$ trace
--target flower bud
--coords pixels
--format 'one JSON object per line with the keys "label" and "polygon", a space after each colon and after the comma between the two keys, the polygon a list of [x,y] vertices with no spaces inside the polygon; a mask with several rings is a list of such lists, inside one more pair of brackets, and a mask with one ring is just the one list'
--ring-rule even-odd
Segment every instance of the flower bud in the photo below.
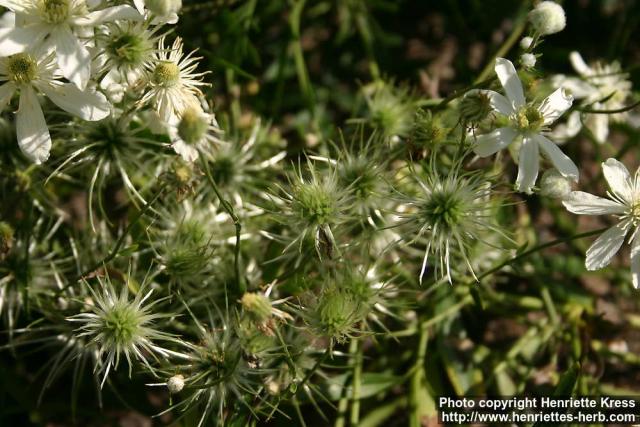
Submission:
{"label": "flower bud", "polygon": [[543,175],[540,182],[541,191],[541,195],[553,198],[564,199],[571,191],[571,179],[565,177],[560,174],[560,172],[555,169],[548,169]]}
{"label": "flower bud", "polygon": [[478,90],[472,90],[465,95],[460,102],[459,107],[459,111],[462,119],[468,123],[472,123],[473,124],[478,123],[485,119],[492,111],[491,103],[489,97],[485,92]]}
{"label": "flower bud", "polygon": [[184,387],[185,383],[183,375],[178,374],[173,376],[168,380],[166,384],[168,389],[171,394],[179,393]]}
{"label": "flower bud", "polygon": [[272,307],[270,299],[262,294],[254,293],[250,293],[246,292],[241,299],[241,304],[246,311],[260,323],[268,321],[272,314]]}
{"label": "flower bud", "polygon": [[13,246],[14,235],[14,231],[12,227],[8,223],[4,222],[0,222],[0,261],[4,259],[7,255]]}
{"label": "flower bud", "polygon": [[534,67],[536,63],[536,56],[530,53],[525,53],[520,56],[520,60],[523,67],[528,69]]}
{"label": "flower bud", "polygon": [[182,7],[182,0],[146,0],[145,4],[148,9],[155,15],[160,16],[166,16],[171,14],[178,13]]}
{"label": "flower bud", "polygon": [[566,18],[564,10],[560,5],[552,1],[542,1],[529,13],[528,18],[535,32],[541,35],[548,35],[560,32],[566,27]]}
{"label": "flower bud", "polygon": [[209,128],[209,120],[207,116],[197,108],[191,107],[184,111],[177,129],[179,137],[188,144],[194,144],[202,140],[206,134]]}
{"label": "flower bud", "polygon": [[528,36],[523,38],[522,38],[520,42],[520,47],[525,50],[528,50],[531,46],[533,42],[533,38]]}

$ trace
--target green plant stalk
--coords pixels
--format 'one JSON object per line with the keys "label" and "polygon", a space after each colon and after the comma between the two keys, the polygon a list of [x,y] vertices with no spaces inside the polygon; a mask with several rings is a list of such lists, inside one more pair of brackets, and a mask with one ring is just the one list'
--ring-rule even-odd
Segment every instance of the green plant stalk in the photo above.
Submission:
{"label": "green plant stalk", "polygon": [[420,395],[420,389],[425,379],[424,364],[429,335],[428,331],[429,321],[423,321],[420,326],[420,331],[416,357],[413,368],[413,372],[410,379],[410,383],[409,404],[410,412],[409,427],[422,427],[421,414],[419,414],[418,410],[420,403],[418,399]]}
{"label": "green plant stalk", "polygon": [[360,402],[361,380],[363,357],[363,350],[357,338],[354,338],[355,344],[355,356],[353,372],[352,389],[352,400],[350,418],[350,426],[356,426],[359,424],[360,414]]}
{"label": "green plant stalk", "polygon": [[238,216],[236,214],[233,207],[222,195],[212,175],[207,161],[202,153],[199,153],[200,160],[206,176],[209,182],[220,202],[223,208],[231,218],[234,224],[236,237],[234,255],[234,267],[236,279],[236,290],[238,295],[243,295],[246,291],[246,285],[244,281],[244,276],[241,271],[240,259],[241,239],[241,234],[242,226]]}
{"label": "green plant stalk", "polygon": [[[343,393],[339,401],[338,406],[338,412],[335,423],[334,422],[334,427],[345,427],[346,423],[346,413],[348,408],[349,402],[349,395],[347,385],[349,378],[347,377],[344,388]],[[355,365],[355,356],[358,346],[358,342],[356,338],[350,340],[349,346],[350,364]]]}
{"label": "green plant stalk", "polygon": [[308,73],[305,61],[302,47],[300,34],[301,18],[302,12],[305,6],[306,0],[298,0],[293,7],[289,21],[291,32],[293,37],[292,44],[292,51],[296,68],[299,84],[312,115],[315,119],[315,97]]}

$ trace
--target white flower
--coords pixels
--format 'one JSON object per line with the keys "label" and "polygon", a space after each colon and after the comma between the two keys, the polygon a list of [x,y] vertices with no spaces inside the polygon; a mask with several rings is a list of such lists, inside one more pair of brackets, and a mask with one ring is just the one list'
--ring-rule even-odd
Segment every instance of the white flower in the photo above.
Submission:
{"label": "white flower", "polygon": [[179,120],[173,120],[169,127],[169,135],[172,142],[171,145],[175,152],[181,156],[186,162],[193,162],[198,159],[199,152],[210,152],[213,145],[221,141],[215,136],[220,131],[214,115],[206,113],[200,108],[194,106],[185,110]]}
{"label": "white flower", "polygon": [[[597,63],[592,66],[588,66],[579,53],[575,51],[569,55],[571,64],[580,77],[568,77],[560,75],[554,77],[553,84],[557,87],[562,86],[571,91],[575,99],[582,99],[584,104],[595,110],[616,110],[626,107],[625,102],[631,94],[632,83],[628,79],[629,75],[621,70],[620,64],[616,62],[609,64]],[[591,131],[598,142],[603,143],[608,136],[610,120],[619,122],[627,118],[627,113],[607,114],[593,114],[585,113],[581,121],[580,111],[574,111],[570,116],[566,125],[554,132],[560,139],[570,139],[580,131],[583,121],[587,128]]]}
{"label": "white flower", "polygon": [[628,241],[631,245],[631,265],[632,281],[635,288],[640,287],[640,238],[638,238],[638,226],[640,222],[640,168],[632,178],[624,165],[613,158],[609,158],[602,164],[603,172],[611,190],[608,194],[608,200],[585,192],[577,191],[570,193],[569,197],[563,201],[564,206],[571,212],[582,215],[601,215],[610,214],[617,215],[620,221],[601,235],[587,251],[585,265],[588,270],[597,270],[608,265],[623,243],[627,234],[632,231]]}
{"label": "white flower", "polygon": [[577,168],[573,161],[562,152],[555,143],[546,138],[542,133],[546,128],[560,117],[572,105],[573,97],[560,88],[552,93],[537,106],[526,102],[522,85],[513,64],[504,58],[497,58],[495,68],[496,73],[506,93],[506,97],[493,91],[483,91],[490,97],[492,107],[498,112],[508,117],[510,125],[495,130],[487,134],[478,136],[474,150],[480,157],[487,157],[508,146],[517,139],[522,139],[518,160],[519,168],[516,183],[516,189],[530,194],[538,176],[540,150],[546,155],[553,165],[563,176],[568,177],[577,182],[579,173]]}
{"label": "white flower", "polygon": [[54,53],[31,54],[25,53],[19,53],[0,60],[0,81],[5,82],[0,87],[0,110],[4,109],[16,91],[20,92],[19,108],[17,112],[16,125],[17,137],[19,145],[25,155],[37,164],[41,163],[48,158],[51,146],[51,139],[44,115],[37,96],[38,92],[45,94],[50,100],[64,110],[85,120],[92,121],[101,120],[110,114],[110,106],[104,95],[93,90],[80,91],[74,83],[64,83],[60,82],[61,77],[56,66]]}
{"label": "white flower", "polygon": [[552,1],[542,1],[529,13],[528,18],[535,32],[541,35],[550,35],[562,31],[566,25],[566,18],[564,10],[560,5]]}
{"label": "white flower", "polygon": [[140,101],[141,105],[151,101],[162,119],[166,122],[170,122],[176,118],[180,117],[184,111],[192,107],[199,107],[198,97],[201,93],[199,87],[207,84],[201,81],[203,76],[207,74],[195,72],[199,58],[193,57],[194,51],[185,56],[183,52],[183,44],[181,38],[176,38],[171,49],[167,49],[164,45],[165,38],[163,36],[159,41],[158,50],[156,54],[156,59],[148,68],[149,89]]}
{"label": "white flower", "polygon": [[145,7],[153,16],[152,24],[174,24],[178,22],[178,13],[182,7],[182,0],[133,0],[134,4],[140,13],[144,15],[145,13]]}
{"label": "white flower", "polygon": [[0,28],[0,56],[8,56],[35,48],[42,42],[55,48],[58,64],[64,76],[81,89],[85,89],[90,79],[92,54],[81,39],[90,38],[93,34],[93,28],[103,23],[123,19],[137,20],[142,18],[138,12],[131,6],[121,5],[90,12],[85,0],[0,0],[0,5],[5,7],[16,13],[16,28]]}

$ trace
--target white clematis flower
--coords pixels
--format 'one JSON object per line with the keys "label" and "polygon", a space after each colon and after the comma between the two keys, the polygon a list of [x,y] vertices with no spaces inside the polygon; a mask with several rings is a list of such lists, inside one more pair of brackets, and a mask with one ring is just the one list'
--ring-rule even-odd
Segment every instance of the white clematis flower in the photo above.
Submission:
{"label": "white clematis flower", "polygon": [[198,87],[208,85],[201,80],[207,73],[196,72],[198,57],[193,57],[194,51],[184,56],[182,39],[177,37],[170,49],[166,48],[164,42],[166,38],[162,37],[159,41],[155,59],[151,64],[147,65],[148,71],[149,88],[140,101],[140,104],[152,103],[162,120],[168,123],[180,117],[185,110],[195,107],[199,109],[200,103],[198,97],[202,94]]}
{"label": "white clematis flower", "polygon": [[608,199],[599,197],[585,192],[573,191],[563,202],[564,206],[571,212],[582,215],[604,215],[608,214],[617,215],[620,221],[601,235],[587,251],[585,265],[588,270],[597,270],[608,265],[623,243],[627,234],[632,232],[628,240],[631,245],[631,269],[633,286],[637,289],[640,285],[640,238],[638,238],[638,226],[640,222],[640,168],[632,178],[626,167],[620,162],[610,157],[602,164],[603,172],[611,190],[608,194]]}
{"label": "white clematis flower", "polygon": [[132,6],[122,5],[91,11],[85,0],[0,0],[0,5],[16,13],[16,26],[12,28],[0,28],[0,56],[8,56],[33,49],[43,42],[49,47],[55,47],[57,62],[65,77],[82,89],[86,88],[90,78],[92,55],[82,39],[92,36],[94,27],[103,23],[122,19],[139,20],[143,18]]}
{"label": "white clematis flower", "polygon": [[[579,52],[573,51],[569,57],[571,64],[580,77],[569,77],[562,75],[555,76],[552,83],[557,87],[562,86],[571,91],[574,97],[582,100],[584,104],[595,110],[616,110],[626,107],[625,103],[631,93],[632,84],[628,79],[628,73],[622,72],[620,64],[616,62],[609,64],[597,63],[592,66],[587,65]],[[627,118],[627,113],[605,114],[593,114],[585,113],[581,120],[580,111],[574,111],[570,115],[566,125],[553,132],[561,139],[569,139],[576,135],[582,127],[582,121],[592,133],[597,141],[601,143],[605,142],[609,133],[609,121],[620,122]]]}
{"label": "white clematis flower", "polygon": [[490,99],[492,108],[509,119],[509,125],[495,130],[487,134],[478,136],[474,148],[475,153],[481,157],[487,157],[508,146],[517,139],[522,140],[518,158],[519,169],[516,184],[516,190],[530,194],[538,176],[540,151],[546,155],[556,169],[564,176],[577,182],[579,173],[577,168],[573,161],[562,152],[555,143],[551,141],[542,133],[566,111],[572,104],[574,98],[561,88],[551,94],[538,105],[526,102],[522,84],[512,63],[505,58],[497,58],[495,68],[496,73],[506,93],[506,97],[496,92],[488,90],[483,91]]}
{"label": "white clematis flower", "polygon": [[63,83],[56,65],[55,53],[49,52],[40,54],[19,53],[0,60],[0,79],[3,83],[0,87],[0,111],[5,108],[17,90],[20,94],[19,106],[16,119],[16,129],[18,142],[21,149],[28,158],[37,164],[44,162],[49,156],[51,145],[51,139],[42,109],[38,100],[38,93],[43,93],[54,103],[64,110],[85,120],[92,121],[101,120],[110,114],[110,106],[103,94],[90,90],[81,91],[72,83]]}

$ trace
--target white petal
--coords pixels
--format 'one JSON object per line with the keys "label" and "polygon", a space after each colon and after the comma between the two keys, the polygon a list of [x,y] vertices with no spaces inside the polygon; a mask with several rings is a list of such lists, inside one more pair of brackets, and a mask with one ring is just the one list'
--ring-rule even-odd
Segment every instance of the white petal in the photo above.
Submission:
{"label": "white petal", "polygon": [[612,192],[630,204],[633,202],[633,181],[626,167],[619,161],[613,158],[609,158],[604,162],[602,164],[603,173],[607,181]]}
{"label": "white petal", "polygon": [[[606,114],[589,114],[586,121],[586,125],[591,132],[598,143],[604,143],[608,137],[609,131],[609,116]],[[593,105],[593,109],[598,109],[602,107],[602,104],[597,103]]]}
{"label": "white petal", "polygon": [[94,26],[98,24],[120,20],[130,20],[139,21],[143,20],[143,16],[133,7],[126,5],[121,5],[107,8],[89,13],[86,17],[79,18],[74,21],[74,24],[81,26]]}
{"label": "white petal", "polygon": [[476,139],[476,143],[473,149],[476,154],[481,157],[487,157],[506,147],[513,142],[514,139],[517,135],[517,131],[507,127],[497,129],[487,134],[480,135]]}
{"label": "white petal", "polygon": [[611,259],[618,251],[624,241],[624,239],[629,227],[629,222],[621,222],[605,231],[592,245],[587,251],[585,265],[588,270],[596,270],[608,265]]}
{"label": "white petal", "polygon": [[552,131],[548,134],[559,145],[576,136],[580,131],[582,127],[582,124],[579,111],[574,111],[569,115],[566,123],[561,123],[554,127]]}
{"label": "white petal", "polygon": [[95,121],[102,120],[110,114],[110,105],[106,98],[102,93],[89,89],[82,91],[73,83],[67,83],[57,87],[39,87],[50,100],[64,110],[81,118],[88,121]]}
{"label": "white petal", "polygon": [[172,145],[174,151],[182,157],[185,161],[190,162],[194,162],[198,157],[198,150],[181,140],[176,140]]}
{"label": "white petal", "polygon": [[563,88],[559,88],[547,97],[542,103],[538,109],[544,118],[544,124],[550,124],[554,122],[566,111],[570,108],[573,102],[574,97]]}
{"label": "white petal", "polygon": [[32,87],[26,86],[21,89],[20,101],[16,121],[16,131],[19,145],[23,153],[36,164],[40,164],[48,159],[51,147],[51,139],[43,113],[35,92]]}
{"label": "white petal", "polygon": [[502,58],[496,58],[495,71],[505,91],[507,97],[512,105],[513,109],[517,109],[525,105],[525,99],[522,84],[513,65],[509,60]]}
{"label": "white petal", "polygon": [[0,112],[4,110],[8,103],[11,99],[16,90],[15,83],[9,82],[0,86]]}
{"label": "white petal", "polygon": [[26,50],[43,37],[40,26],[32,26],[24,28],[0,28],[0,56],[3,57],[9,56]]}
{"label": "white petal", "polygon": [[133,0],[134,5],[140,14],[143,14],[144,12],[144,5],[145,7],[143,0]]}
{"label": "white petal", "polygon": [[636,235],[632,242],[631,251],[631,265],[632,283],[635,289],[638,289],[640,286],[640,233],[636,233]]}
{"label": "white petal", "polygon": [[52,37],[55,43],[58,63],[65,77],[77,85],[79,88],[84,90],[89,82],[91,70],[91,55],[88,50],[71,31],[68,27],[56,28],[52,34]]}
{"label": "white petal", "polygon": [[495,110],[504,115],[509,116],[515,113],[515,111],[512,106],[508,99],[502,95],[494,91],[488,90],[481,90],[482,93],[489,97],[491,107]]}
{"label": "white petal", "polygon": [[572,51],[569,56],[569,59],[575,71],[582,76],[589,76],[593,74],[592,70],[586,63],[580,54],[576,51]]}
{"label": "white petal", "polygon": [[625,212],[627,207],[617,202],[580,191],[573,191],[562,202],[565,207],[571,212],[576,214],[589,215],[621,214]]}
{"label": "white petal", "polygon": [[531,136],[539,145],[543,152],[553,165],[563,176],[571,179],[577,182],[578,180],[579,172],[577,167],[571,159],[563,153],[557,145],[542,135],[538,134]]}
{"label": "white petal", "polygon": [[537,178],[539,167],[539,154],[537,142],[531,138],[525,137],[521,146],[519,156],[518,173],[516,181],[516,190],[530,194]]}

